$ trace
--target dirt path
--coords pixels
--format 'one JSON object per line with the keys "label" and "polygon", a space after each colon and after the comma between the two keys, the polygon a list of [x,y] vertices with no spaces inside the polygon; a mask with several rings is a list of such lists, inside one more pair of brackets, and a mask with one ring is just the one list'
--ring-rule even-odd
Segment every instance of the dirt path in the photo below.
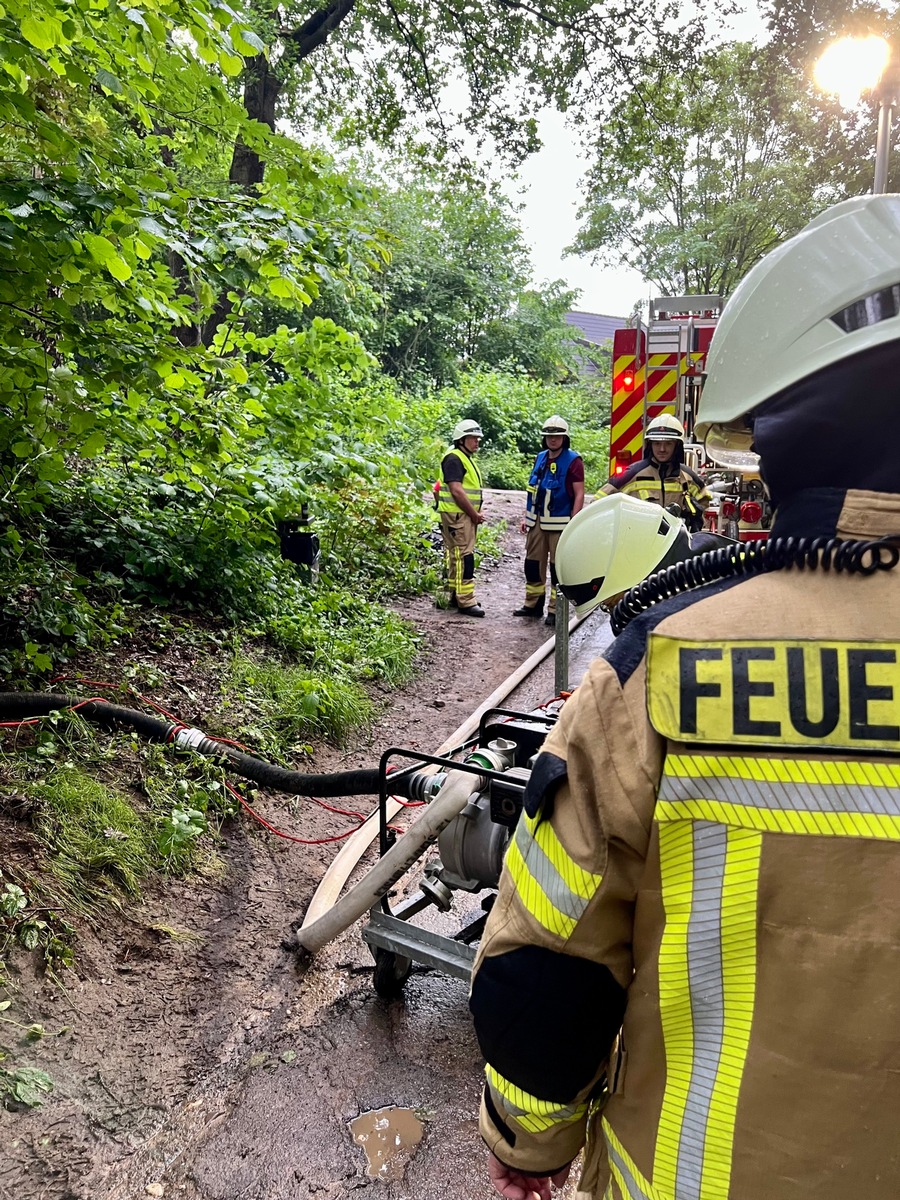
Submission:
{"label": "dirt path", "polygon": [[[443,1200],[447,1195],[484,1200],[494,1195],[484,1177],[484,1155],[477,1132],[481,1061],[468,1021],[465,984],[424,970],[414,971],[402,1001],[385,1002],[371,990],[371,957],[355,928],[330,945],[304,970],[286,946],[335,850],[330,847],[296,847],[241,822],[228,834],[221,872],[147,897],[130,916],[81,937],[79,976],[69,975],[66,992],[25,972],[12,979],[16,1000],[6,1016],[43,1024],[50,1035],[28,1049],[28,1061],[51,1074],[56,1089],[43,1110],[0,1114],[0,1199],[5,1200],[128,1200],[147,1195],[202,1200],[342,1200],[362,1188],[376,1200]],[[370,736],[344,751],[322,748],[311,769],[319,771],[374,765],[383,746],[399,744],[429,752],[550,635],[544,625],[511,618],[522,597],[520,493],[490,493],[485,506],[489,519],[509,522],[502,560],[478,579],[477,593],[488,614],[480,621],[437,610],[424,598],[401,610],[426,634],[421,674],[405,692],[394,696]],[[374,1179],[347,1125],[360,1114],[389,1106],[413,1109],[424,1130],[420,1144],[395,1156]],[[294,821],[287,798],[272,798],[266,813],[284,826]],[[531,688],[546,687],[521,707],[552,697],[552,659]],[[341,818],[303,815],[303,829],[331,833]]]}

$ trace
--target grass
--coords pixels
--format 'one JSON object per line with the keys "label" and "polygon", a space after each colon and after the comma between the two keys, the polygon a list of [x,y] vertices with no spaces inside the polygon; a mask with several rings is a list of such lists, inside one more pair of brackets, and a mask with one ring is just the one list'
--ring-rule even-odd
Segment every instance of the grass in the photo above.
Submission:
{"label": "grass", "polygon": [[303,664],[318,675],[332,675],[339,681],[345,678],[355,681],[377,680],[392,688],[407,682],[413,675],[413,665],[420,639],[413,627],[391,611],[347,591],[320,589],[311,600],[308,608],[287,610],[267,623],[265,632],[269,639],[296,662]]}
{"label": "grass", "polygon": [[94,895],[109,896],[111,887],[134,897],[139,894],[141,881],[161,864],[153,822],[138,814],[126,798],[68,761],[51,770],[44,780],[29,784],[30,793],[38,802],[34,820],[35,831],[51,852],[50,869],[68,894],[86,891]]}
{"label": "grass", "polygon": [[504,541],[508,526],[508,522],[504,519],[488,522],[478,527],[476,550],[476,559],[495,560],[499,558],[502,551]]}
{"label": "grass", "polygon": [[329,737],[340,743],[357,726],[370,724],[374,716],[374,707],[363,686],[344,676],[315,671],[305,666],[263,662],[239,652],[234,655],[225,687],[242,691],[245,700],[255,710],[256,726],[251,732],[268,749],[276,748],[293,738],[316,735]]}

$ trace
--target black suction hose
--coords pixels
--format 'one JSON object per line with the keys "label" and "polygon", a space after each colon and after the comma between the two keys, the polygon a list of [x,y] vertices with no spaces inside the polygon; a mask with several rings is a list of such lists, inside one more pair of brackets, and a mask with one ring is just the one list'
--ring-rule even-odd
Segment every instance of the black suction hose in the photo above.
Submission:
{"label": "black suction hose", "polygon": [[78,714],[87,720],[111,728],[124,724],[132,727],[146,740],[167,743],[175,726],[171,723],[135,710],[99,700],[83,701],[63,694],[24,692],[0,693],[0,720],[23,720],[33,717],[47,716],[54,711],[77,708]]}
{"label": "black suction hose", "polygon": [[[263,786],[287,793],[328,798],[358,795],[377,795],[380,791],[380,776],[378,768],[323,774],[305,774],[266,762],[209,738],[200,731],[149,716],[139,711],[100,700],[80,701],[64,694],[19,692],[0,693],[0,720],[21,720],[48,715],[54,711],[75,709],[85,719],[107,727],[129,726],[147,740],[193,750],[226,763],[242,776]],[[391,794],[417,799],[426,778],[420,774],[401,773],[391,783]]]}

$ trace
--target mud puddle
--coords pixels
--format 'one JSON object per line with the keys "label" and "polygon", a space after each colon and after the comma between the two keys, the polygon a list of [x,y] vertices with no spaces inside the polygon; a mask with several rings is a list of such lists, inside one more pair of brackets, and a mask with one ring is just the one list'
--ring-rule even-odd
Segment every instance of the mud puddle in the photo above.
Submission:
{"label": "mud puddle", "polygon": [[388,1107],[364,1113],[348,1124],[354,1140],[366,1153],[369,1174],[370,1178],[400,1180],[411,1156],[421,1141],[423,1134],[423,1123],[411,1108]]}

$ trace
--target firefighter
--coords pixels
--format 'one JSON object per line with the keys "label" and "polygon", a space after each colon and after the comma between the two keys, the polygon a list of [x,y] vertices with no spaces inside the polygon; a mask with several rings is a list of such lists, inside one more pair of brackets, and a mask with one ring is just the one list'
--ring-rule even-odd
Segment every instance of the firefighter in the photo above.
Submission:
{"label": "firefighter", "polygon": [[474,458],[483,435],[480,425],[474,420],[466,419],[458,422],[453,430],[451,447],[441,462],[442,479],[437,490],[437,503],[445,552],[450,605],[466,616],[482,618],[486,614],[475,598],[474,561],[477,527],[486,521],[481,511],[483,497],[483,480]]}
{"label": "firefighter", "polygon": [[527,532],[524,563],[525,597],[523,605],[513,612],[514,616],[537,619],[543,616],[547,573],[549,564],[550,586],[549,602],[545,625],[556,626],[556,580],[555,557],[559,537],[571,518],[582,509],[584,502],[584,467],[582,457],[571,449],[568,424],[560,415],[553,415],[542,426],[542,450],[535,459],[526,494],[526,513],[522,523],[522,531]]}
{"label": "firefighter", "polygon": [[691,532],[699,530],[703,527],[703,514],[712,499],[701,478],[683,462],[684,432],[681,424],[672,414],[662,414],[649,422],[646,428],[641,461],[632,465],[622,475],[612,475],[601,490],[601,494],[611,494],[618,491],[660,504],[682,518]]}
{"label": "firefighter", "polygon": [[886,431],[896,421],[896,390],[884,385],[900,373],[900,195],[874,195],[848,200],[827,211],[751,270],[731,297],[712,340],[697,430],[716,462],[739,467],[756,453],[777,510],[759,570],[670,593],[628,623],[565,706],[535,763],[475,964],[470,1002],[487,1067],[481,1118],[495,1191],[513,1200],[546,1198],[586,1143],[581,1189],[596,1200],[895,1200],[900,1182],[896,1115],[900,1107],[900,572],[900,461]]}

